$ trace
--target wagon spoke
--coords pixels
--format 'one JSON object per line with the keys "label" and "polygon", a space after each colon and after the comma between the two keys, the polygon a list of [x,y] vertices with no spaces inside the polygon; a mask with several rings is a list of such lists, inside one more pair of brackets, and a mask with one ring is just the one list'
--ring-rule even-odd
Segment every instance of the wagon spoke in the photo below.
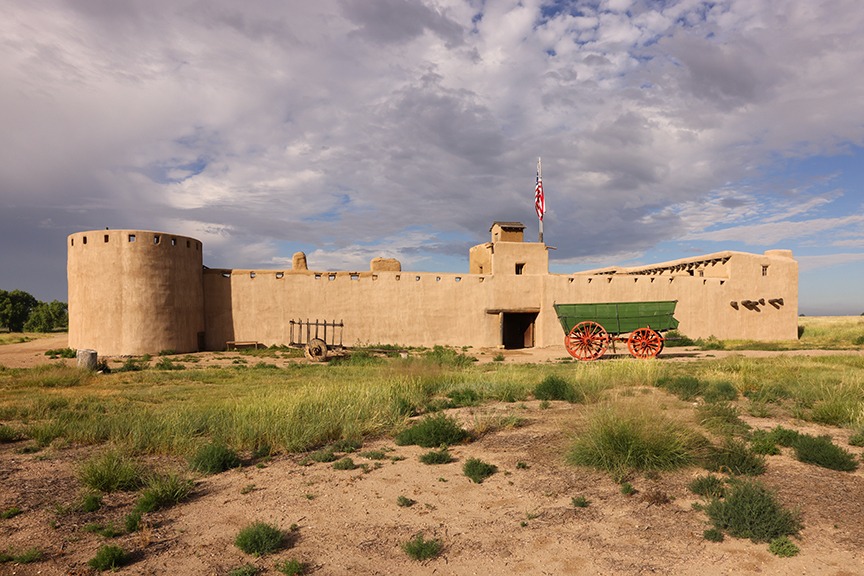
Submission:
{"label": "wagon spoke", "polygon": [[627,341],[629,351],[634,357],[642,359],[652,358],[657,356],[663,348],[664,343],[662,337],[656,332],[649,328],[640,328],[631,333]]}
{"label": "wagon spoke", "polygon": [[605,353],[608,342],[608,335],[605,330],[600,324],[590,321],[586,321],[578,324],[569,332],[565,338],[565,346],[570,354],[575,358],[582,360],[593,360],[599,358]]}

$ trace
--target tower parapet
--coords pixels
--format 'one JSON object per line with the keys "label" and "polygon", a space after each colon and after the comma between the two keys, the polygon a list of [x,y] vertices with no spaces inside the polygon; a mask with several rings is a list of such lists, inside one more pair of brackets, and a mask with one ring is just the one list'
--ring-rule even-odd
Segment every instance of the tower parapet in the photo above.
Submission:
{"label": "tower parapet", "polygon": [[135,355],[170,350],[180,353],[198,351],[204,341],[203,268],[202,245],[197,239],[168,233],[139,230],[96,230],[72,234],[67,239],[67,263],[69,319],[69,346],[78,349],[94,349],[101,355]]}

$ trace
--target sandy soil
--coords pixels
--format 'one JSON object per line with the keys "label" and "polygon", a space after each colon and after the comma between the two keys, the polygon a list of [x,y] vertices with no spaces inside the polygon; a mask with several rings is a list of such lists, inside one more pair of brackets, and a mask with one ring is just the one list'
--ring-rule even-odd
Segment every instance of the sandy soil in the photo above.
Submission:
{"label": "sandy soil", "polygon": [[[102,543],[113,543],[133,552],[134,562],[117,574],[209,574],[223,576],[247,562],[261,568],[263,574],[277,574],[276,563],[291,558],[307,563],[309,574],[433,574],[450,575],[542,574],[617,575],[648,574],[754,574],[851,576],[864,573],[864,471],[837,472],[799,463],[787,454],[768,457],[768,472],[760,479],[777,491],[783,503],[800,510],[805,528],[797,541],[802,553],[786,560],[769,554],[767,545],[729,538],[719,544],[702,538],[707,516],[691,506],[700,500],[687,490],[688,482],[705,471],[695,469],[631,479],[638,493],[626,497],[606,474],[564,465],[561,457],[585,407],[554,401],[548,410],[535,401],[450,411],[468,427],[492,414],[514,414],[524,419],[524,426],[494,431],[471,443],[451,448],[458,461],[433,467],[418,462],[422,448],[396,446],[389,438],[369,442],[359,451],[384,450],[387,460],[374,460],[352,453],[355,463],[368,465],[369,470],[337,471],[328,463],[301,465],[299,456],[278,456],[261,467],[252,464],[217,475],[197,478],[192,499],[174,508],[149,516],[144,531],[108,540],[83,529],[86,524],[111,522],[121,527],[135,497],[126,493],[106,495],[103,508],[95,513],[61,512],[81,494],[75,475],[77,464],[97,449],[77,447],[20,454],[22,443],[0,444],[0,512],[16,505],[23,513],[0,521],[0,549],[18,552],[36,546],[47,554],[43,561],[24,565],[0,563],[1,575],[80,575],[93,573],[86,563]],[[257,520],[288,528],[296,524],[284,550],[262,558],[248,557],[232,544],[240,529]],[[44,349],[64,346],[54,339],[0,347],[0,364],[10,367],[44,361]],[[424,562],[412,561],[399,547],[417,533],[443,541],[443,555]],[[848,431],[769,419],[749,419],[753,427],[768,428],[781,424],[814,434],[831,434],[840,445],[848,446]],[[480,485],[461,474],[464,461],[472,456],[497,465],[499,471]],[[563,347],[524,355],[508,353],[505,361],[541,361],[563,357]],[[571,498],[584,495],[591,503],[587,508],[574,508]],[[411,508],[396,505],[399,495],[417,501]],[[661,390],[647,389],[644,394],[667,402]],[[669,503],[656,503],[658,493],[669,496]],[[696,353],[686,351],[674,354],[686,358]],[[172,464],[154,458],[153,466]]]}

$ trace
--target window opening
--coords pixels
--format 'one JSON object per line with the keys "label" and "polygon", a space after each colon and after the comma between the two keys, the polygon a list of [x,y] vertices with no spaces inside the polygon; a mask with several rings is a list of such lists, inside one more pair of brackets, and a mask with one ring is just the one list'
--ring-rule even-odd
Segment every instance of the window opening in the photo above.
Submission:
{"label": "window opening", "polygon": [[129,234],[128,236],[128,240],[131,244],[132,243],[136,241],[136,235],[134,234]]}
{"label": "window opening", "polygon": [[154,245],[156,245],[160,244],[160,241],[161,239],[159,235],[154,235],[153,241],[154,239]]}
{"label": "window opening", "polygon": [[104,242],[107,243],[109,242],[109,235],[105,234],[107,235],[104,235]]}
{"label": "window opening", "polygon": [[284,272],[277,272],[275,276],[278,279],[282,279],[284,276]]}
{"label": "window opening", "polygon": [[524,271],[525,264],[523,263],[516,263],[515,266],[515,274],[518,275],[522,275]]}
{"label": "window opening", "polygon": [[87,238],[85,235],[83,238],[83,244],[87,245]]}
{"label": "window opening", "polygon": [[762,268],[762,275],[763,277],[768,275],[768,267],[767,265],[763,265]]}

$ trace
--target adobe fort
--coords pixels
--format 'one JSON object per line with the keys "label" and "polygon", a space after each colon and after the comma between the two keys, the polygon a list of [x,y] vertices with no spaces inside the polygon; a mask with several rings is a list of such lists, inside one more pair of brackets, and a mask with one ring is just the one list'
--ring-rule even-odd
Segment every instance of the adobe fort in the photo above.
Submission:
{"label": "adobe fort", "polygon": [[342,321],[344,344],[423,346],[440,345],[517,348],[563,344],[564,334],[553,307],[555,303],[618,302],[676,300],[680,332],[692,338],[715,336],[722,339],[784,340],[797,338],[798,266],[789,250],[770,250],[761,255],[728,251],[635,268],[612,267],[569,274],[549,274],[547,245],[523,240],[524,225],[516,222],[494,222],[490,242],[470,248],[468,273],[403,272],[398,260],[374,258],[368,271],[309,270],[303,253],[295,254],[291,270],[205,269],[200,240],[162,232],[135,230],[100,230],[75,233],[68,237],[69,347],[96,350],[101,355],[135,355],[170,350],[180,353],[204,350],[224,350],[229,342],[246,341],[271,345],[291,343],[292,321],[313,319]]}

